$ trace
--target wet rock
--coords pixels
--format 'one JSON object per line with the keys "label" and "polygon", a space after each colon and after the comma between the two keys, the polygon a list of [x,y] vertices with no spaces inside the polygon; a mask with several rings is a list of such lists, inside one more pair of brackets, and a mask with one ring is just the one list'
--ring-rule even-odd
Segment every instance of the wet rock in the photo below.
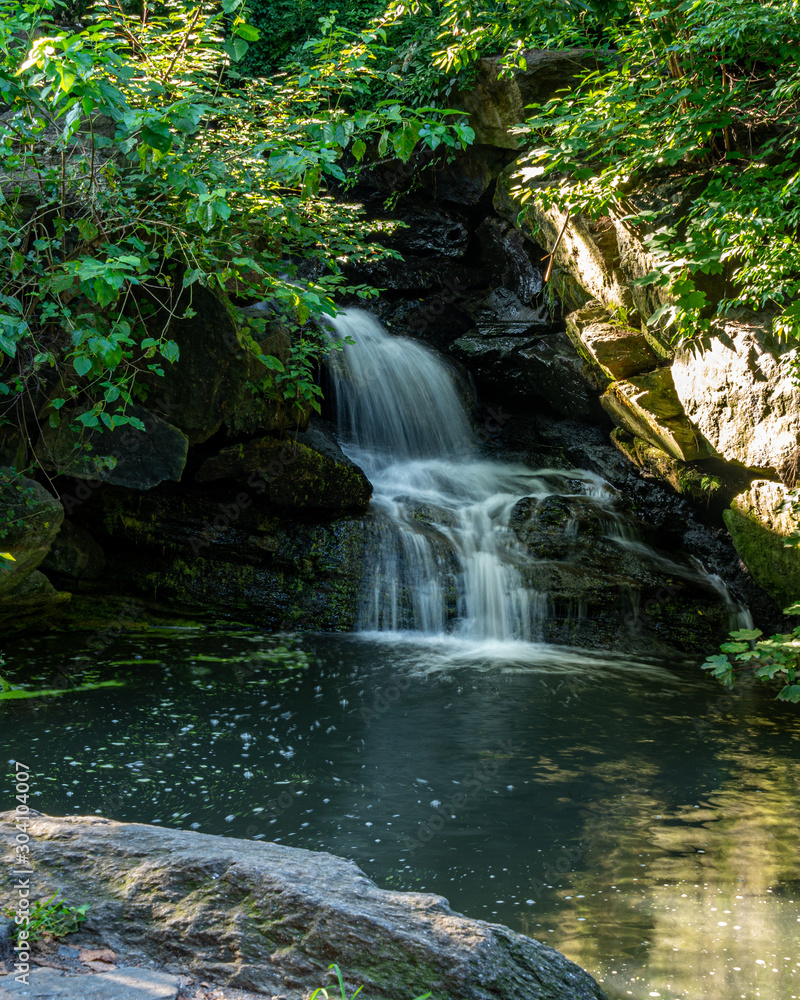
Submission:
{"label": "wet rock", "polygon": [[64,516],[62,504],[36,481],[17,475],[13,469],[0,469],[0,509],[2,513],[0,550],[13,556],[13,560],[0,559],[0,597],[7,595],[16,589],[42,563],[60,529]]}
{"label": "wet rock", "polygon": [[524,576],[534,591],[546,596],[548,609],[542,627],[546,641],[568,644],[577,640],[593,648],[620,648],[646,655],[679,651],[685,654],[703,655],[723,638],[731,626],[731,607],[712,578],[701,572],[684,553],[663,553],[647,544],[648,527],[589,497],[554,495],[541,498],[526,498],[516,503],[510,525],[534,562],[525,566]]}
{"label": "wet rock", "polygon": [[737,550],[758,584],[781,606],[800,601],[800,549],[784,546],[787,537],[797,531],[797,521],[788,507],[791,500],[788,489],[783,484],[757,479],[748,489],[737,496],[724,514],[724,519]]}
{"label": "wet rock", "polygon": [[196,474],[196,482],[207,483],[229,478],[257,484],[264,498],[273,504],[297,508],[322,508],[330,510],[344,510],[366,506],[371,498],[372,487],[362,470],[344,455],[332,435],[316,427],[287,441],[269,437],[261,438],[242,444],[227,446],[204,463]]}
{"label": "wet rock", "polygon": [[391,332],[419,338],[441,351],[446,350],[453,341],[475,327],[473,319],[460,303],[466,292],[457,284],[441,289],[438,293],[417,299],[382,300],[373,311]]}
{"label": "wet rock", "polygon": [[447,258],[457,259],[466,255],[470,239],[469,229],[463,219],[439,209],[422,205],[405,206],[401,204],[392,219],[372,220],[369,237],[385,247],[396,250],[404,256]]}
{"label": "wet rock", "polygon": [[523,303],[513,290],[503,287],[498,287],[472,304],[471,310],[477,330],[484,336],[509,336],[526,334],[530,335],[546,333],[558,329],[560,325],[551,323],[546,306],[532,307]]}
{"label": "wet rock", "polygon": [[511,129],[524,121],[529,115],[528,106],[534,103],[545,103],[558,91],[570,87],[582,71],[596,67],[596,57],[593,51],[587,48],[556,50],[528,50],[523,53],[527,68],[518,68],[507,74],[500,75],[500,57],[481,58],[476,65],[477,76],[471,88],[457,96],[454,105],[470,114],[470,126],[475,130],[477,142],[503,148],[516,149],[522,144],[521,137],[511,135]]}
{"label": "wet rock", "polygon": [[[550,947],[500,925],[473,920],[452,912],[441,896],[380,890],[352,863],[329,855],[267,843],[232,839],[133,824],[122,824],[96,817],[37,818],[31,822],[37,860],[34,891],[42,898],[57,890],[74,899],[83,898],[91,885],[92,904],[86,928],[99,930],[117,952],[130,945],[168,969],[187,970],[225,985],[298,1000],[326,981],[326,968],[335,959],[347,978],[348,994],[362,984],[368,997],[411,997],[428,991],[457,1000],[491,1000],[499,996],[531,997],[537,1000],[605,1000],[604,994],[591,977]],[[0,820],[7,863],[13,856],[13,815],[5,812]]]}
{"label": "wet rock", "polygon": [[45,424],[36,450],[37,458],[45,469],[79,479],[93,480],[144,491],[166,480],[179,481],[185,467],[189,444],[187,437],[179,429],[142,406],[128,405],[126,414],[143,422],[144,431],[128,425],[112,429],[87,431],[73,419],[79,414],[77,410],[61,410],[61,422],[55,429]]}
{"label": "wet rock", "polygon": [[682,461],[692,461],[712,457],[714,453],[707,441],[687,417],[675,390],[670,368],[664,367],[648,373],[612,383],[600,399],[601,404],[618,426]]}
{"label": "wet rock", "polygon": [[488,195],[500,172],[515,154],[491,146],[475,143],[467,149],[448,157],[436,158],[419,173],[419,183],[429,196],[438,202],[445,202],[460,206],[471,207],[477,206]]}
{"label": "wet rock", "polygon": [[776,476],[800,447],[800,395],[792,367],[798,353],[787,345],[778,344],[771,332],[771,316],[740,313],[721,322],[708,343],[678,349],[672,368],[675,389],[687,415],[723,459],[756,470],[764,470]]}
{"label": "wet rock", "polygon": [[492,268],[493,284],[509,289],[524,304],[529,304],[543,291],[543,276],[537,257],[541,260],[542,252],[537,253],[532,244],[525,240],[521,233],[505,220],[490,215],[481,224],[475,232],[480,243],[482,256],[485,263]]}
{"label": "wet rock", "polygon": [[465,289],[484,288],[489,284],[491,275],[487,267],[473,266],[446,258],[440,259],[426,257],[417,259],[411,258],[407,260],[383,259],[372,261],[362,261],[355,265],[346,265],[344,269],[349,278],[355,281],[370,283],[377,287],[396,293],[419,295],[426,294],[435,294],[456,285]]}
{"label": "wet rock", "polygon": [[105,566],[105,556],[102,549],[87,531],[71,521],[65,519],[42,565],[44,570],[78,579],[93,579],[100,575]]}
{"label": "wet rock", "polygon": [[160,487],[143,495],[123,490],[99,490],[80,510],[81,524],[91,524],[108,557],[104,580],[113,581],[113,588],[186,612],[206,613],[211,608],[219,618],[254,624],[263,628],[350,631],[356,623],[361,575],[366,552],[374,543],[371,517],[332,516],[318,508],[304,515],[266,502],[267,482],[260,474],[243,483],[206,483],[199,489]]}
{"label": "wet rock", "polygon": [[549,334],[541,337],[483,336],[478,334],[461,337],[451,346],[451,352],[472,374],[480,390],[495,398],[529,401],[533,397],[544,399],[558,412],[574,416],[596,417],[599,411],[596,394],[583,376],[583,363],[564,334]]}

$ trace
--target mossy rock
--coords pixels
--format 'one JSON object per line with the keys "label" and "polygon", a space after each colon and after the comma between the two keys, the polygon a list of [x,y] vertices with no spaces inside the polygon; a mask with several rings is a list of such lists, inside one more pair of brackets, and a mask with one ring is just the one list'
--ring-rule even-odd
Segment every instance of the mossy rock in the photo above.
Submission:
{"label": "mossy rock", "polygon": [[800,548],[785,546],[786,540],[798,527],[788,510],[781,509],[784,502],[790,500],[789,489],[782,484],[758,479],[750,487],[735,498],[729,510],[724,512],[724,519],[737,551],[759,585],[782,607],[800,600]]}
{"label": "mossy rock", "polygon": [[228,479],[247,482],[272,503],[283,507],[340,510],[363,508],[371,500],[372,486],[363,471],[320,435],[315,436],[309,432],[302,440],[298,437],[283,439],[264,437],[242,444],[228,446],[203,464],[196,476],[198,482],[205,483]]}
{"label": "mossy rock", "polygon": [[0,598],[15,590],[43,561],[60,529],[64,516],[62,504],[36,481],[17,475],[14,469],[0,469],[0,508],[2,515],[0,522],[0,550],[11,555],[14,559],[0,558]]}

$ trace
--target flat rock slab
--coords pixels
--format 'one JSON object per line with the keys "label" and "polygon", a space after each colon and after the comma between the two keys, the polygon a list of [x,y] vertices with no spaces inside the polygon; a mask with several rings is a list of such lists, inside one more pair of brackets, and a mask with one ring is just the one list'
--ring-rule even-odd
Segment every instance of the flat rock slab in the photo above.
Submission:
{"label": "flat rock slab", "polygon": [[51,968],[33,968],[29,976],[29,985],[16,981],[12,974],[0,980],[0,1000],[15,1000],[20,997],[35,1000],[116,1000],[176,1000],[180,983],[177,976],[145,968],[119,968],[111,972],[93,975],[88,974],[68,975]]}

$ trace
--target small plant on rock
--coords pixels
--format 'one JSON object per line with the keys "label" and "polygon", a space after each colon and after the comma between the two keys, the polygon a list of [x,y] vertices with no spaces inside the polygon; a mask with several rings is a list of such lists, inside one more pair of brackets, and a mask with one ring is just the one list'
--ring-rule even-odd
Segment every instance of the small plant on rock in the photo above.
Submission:
{"label": "small plant on rock", "polygon": [[[37,901],[31,904],[28,922],[26,926],[28,933],[27,940],[32,943],[46,935],[56,938],[60,938],[76,932],[82,923],[86,921],[89,904],[73,907],[67,905],[63,900],[59,900],[57,893],[45,901]],[[15,914],[14,909],[8,908],[3,911],[5,916],[13,918]],[[15,925],[15,932],[20,929],[19,925]]]}
{"label": "small plant on rock", "polygon": [[[334,1000],[348,1000],[346,989],[340,969],[338,965],[334,963],[328,967],[328,972],[333,971],[337,977],[338,985],[340,991],[339,996]],[[324,998],[324,1000],[330,1000],[330,995],[325,988],[319,988],[311,995],[310,1000],[318,1000],[318,998]],[[426,1000],[432,996],[429,992],[414,999],[416,1000]],[[349,1000],[353,1000],[361,992],[364,986],[360,986],[355,992]]]}

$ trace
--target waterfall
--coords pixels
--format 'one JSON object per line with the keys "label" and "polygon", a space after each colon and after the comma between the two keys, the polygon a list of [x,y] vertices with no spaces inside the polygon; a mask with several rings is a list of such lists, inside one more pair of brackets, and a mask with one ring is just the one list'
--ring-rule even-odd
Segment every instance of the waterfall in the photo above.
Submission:
{"label": "waterfall", "polygon": [[[374,487],[372,510],[377,537],[364,566],[358,629],[389,632],[408,631],[430,635],[448,633],[470,639],[537,641],[548,613],[548,593],[538,590],[531,570],[540,564],[512,528],[512,517],[522,498],[535,506],[556,495],[567,500],[573,495],[600,514],[608,538],[627,548],[638,546],[613,510],[612,490],[599,476],[577,470],[531,469],[523,465],[482,458],[469,418],[464,385],[446,361],[419,342],[387,333],[373,317],[360,310],[346,310],[331,321],[333,346],[329,356],[340,443],[344,452],[366,472]],[[687,569],[670,561],[670,569],[685,577]],[[566,535],[577,531],[577,522],[567,524]]]}

